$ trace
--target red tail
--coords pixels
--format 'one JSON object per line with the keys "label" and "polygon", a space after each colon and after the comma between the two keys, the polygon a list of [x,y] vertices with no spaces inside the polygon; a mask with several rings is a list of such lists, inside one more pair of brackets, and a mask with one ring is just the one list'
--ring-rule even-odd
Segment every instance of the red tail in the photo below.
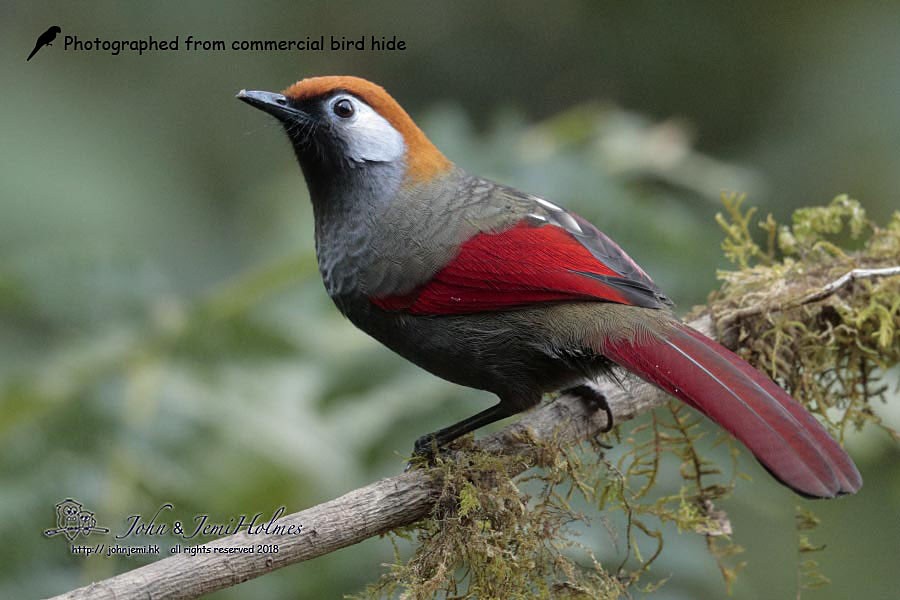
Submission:
{"label": "red tail", "polygon": [[800,494],[811,497],[828,498],[857,491],[862,485],[861,477],[852,460],[828,434],[819,422],[775,383],[727,349],[687,326],[679,325],[664,339],[650,338],[644,340],[607,342],[602,351],[608,358],[699,410],[739,439],[773,476]]}

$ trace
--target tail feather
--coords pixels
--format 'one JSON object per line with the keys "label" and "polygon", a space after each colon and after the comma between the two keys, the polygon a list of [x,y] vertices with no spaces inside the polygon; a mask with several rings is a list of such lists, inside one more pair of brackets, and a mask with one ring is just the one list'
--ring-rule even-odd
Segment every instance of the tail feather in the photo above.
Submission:
{"label": "tail feather", "polygon": [[819,422],[775,383],[727,349],[688,327],[679,324],[663,338],[607,341],[603,346],[603,352],[609,359],[677,397],[702,412],[741,441],[776,478],[802,495],[825,498],[857,491],[861,486],[861,478],[851,459],[828,434]]}
{"label": "tail feather", "polygon": [[842,493],[854,493],[860,489],[862,484],[861,476],[851,458],[831,437],[821,424],[809,412],[769,378],[755,369],[735,354],[698,332],[687,327],[683,327],[683,331],[700,343],[710,348],[751,380],[786,409],[813,438],[819,445],[819,449],[825,452],[832,465],[836,466],[836,474],[841,483]]}

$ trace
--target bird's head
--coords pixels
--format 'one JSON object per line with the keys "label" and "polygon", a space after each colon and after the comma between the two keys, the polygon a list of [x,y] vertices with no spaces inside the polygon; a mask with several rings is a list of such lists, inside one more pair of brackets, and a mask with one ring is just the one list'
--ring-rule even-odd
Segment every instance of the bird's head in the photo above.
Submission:
{"label": "bird's head", "polygon": [[451,169],[452,163],[434,146],[401,106],[381,87],[364,79],[348,76],[325,76],[303,79],[280,93],[241,90],[236,97],[280,120],[291,140],[298,158],[305,172],[313,171],[340,178],[342,173],[356,173],[372,166],[388,166],[400,172],[405,183],[427,182]]}

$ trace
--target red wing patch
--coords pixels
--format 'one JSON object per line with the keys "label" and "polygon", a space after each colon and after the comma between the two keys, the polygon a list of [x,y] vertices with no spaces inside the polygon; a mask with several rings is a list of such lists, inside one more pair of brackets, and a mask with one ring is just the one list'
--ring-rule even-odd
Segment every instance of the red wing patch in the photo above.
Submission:
{"label": "red wing patch", "polygon": [[506,310],[544,302],[598,300],[625,304],[647,306],[651,305],[639,282],[623,277],[599,260],[572,235],[562,228],[552,225],[535,226],[522,222],[510,229],[499,233],[481,233],[464,243],[456,257],[427,283],[409,294],[372,299],[373,303],[382,309],[422,315],[445,315]]}

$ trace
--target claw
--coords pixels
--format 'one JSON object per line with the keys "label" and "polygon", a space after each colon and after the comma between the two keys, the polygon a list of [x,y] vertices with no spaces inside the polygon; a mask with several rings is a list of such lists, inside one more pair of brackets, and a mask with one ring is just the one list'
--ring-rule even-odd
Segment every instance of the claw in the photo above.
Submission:
{"label": "claw", "polygon": [[570,394],[578,397],[590,410],[603,410],[607,418],[607,424],[599,433],[606,433],[612,430],[614,426],[614,417],[604,394],[590,385],[582,384],[562,391],[565,394]]}

